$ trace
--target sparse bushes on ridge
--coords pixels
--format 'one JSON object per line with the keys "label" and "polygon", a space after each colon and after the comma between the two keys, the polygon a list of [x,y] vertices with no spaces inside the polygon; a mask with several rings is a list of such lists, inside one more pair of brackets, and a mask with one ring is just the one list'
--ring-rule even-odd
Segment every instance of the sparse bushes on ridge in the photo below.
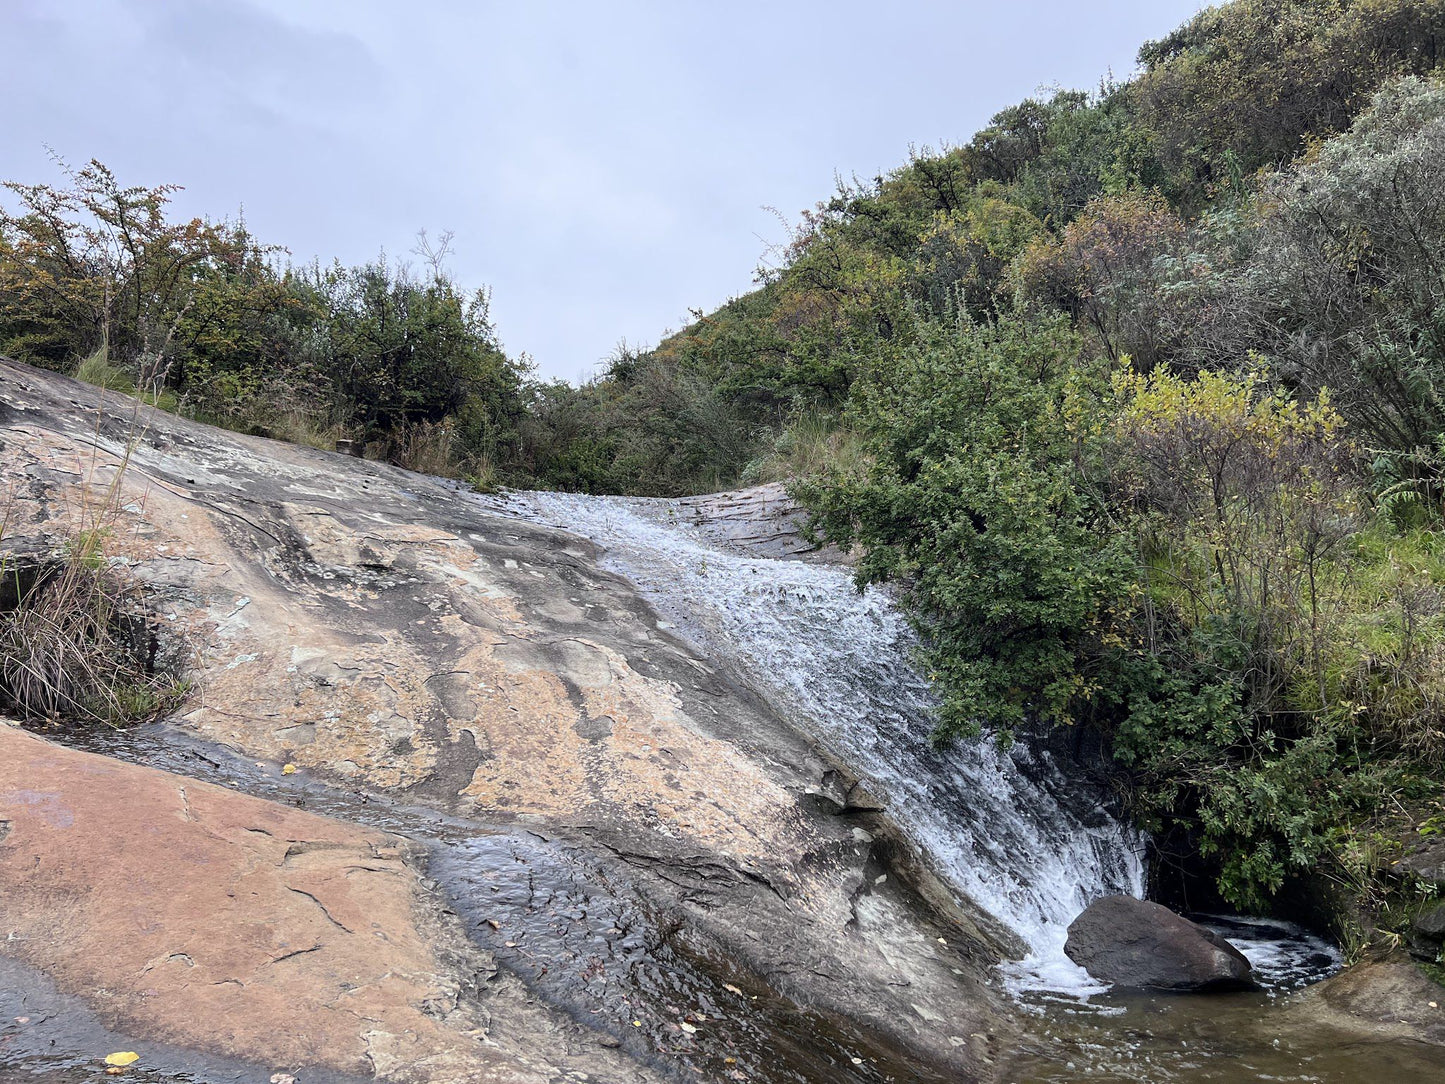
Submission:
{"label": "sparse bushes on ridge", "polygon": [[396,457],[432,431],[451,434],[446,457],[412,455],[442,473],[462,474],[471,462],[510,458],[525,402],[522,365],[507,358],[497,343],[484,290],[467,295],[442,270],[443,244],[424,277],[384,259],[358,268],[282,268],[275,249],[256,243],[242,223],[173,222],[167,214],[174,187],[123,187],[103,165],[93,162],[78,171],[66,170],[66,186],[8,183],[11,208],[0,208],[0,351],[131,394],[139,389],[160,406],[234,428],[327,446],[342,434],[389,450]]}

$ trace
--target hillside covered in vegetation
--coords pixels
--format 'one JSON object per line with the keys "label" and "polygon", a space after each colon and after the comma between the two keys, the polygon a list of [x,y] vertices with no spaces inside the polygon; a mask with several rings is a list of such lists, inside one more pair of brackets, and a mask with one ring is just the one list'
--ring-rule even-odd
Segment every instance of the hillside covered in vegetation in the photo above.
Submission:
{"label": "hillside covered in vegetation", "polygon": [[860,549],[859,583],[895,583],[921,628],[941,701],[940,738],[1045,725],[1094,728],[1110,751],[1128,807],[1157,840],[1163,891],[1199,890],[1201,876],[1231,906],[1324,913],[1356,947],[1389,942],[1436,889],[1392,872],[1404,846],[1445,831],[1445,91],[1438,75],[1445,32],[1442,0],[1234,0],[1145,45],[1130,81],[1032,98],[1001,112],[966,143],[917,153],[888,176],[850,182],[802,218],[756,288],[646,351],[622,351],[584,387],[540,383],[498,346],[485,301],[449,279],[439,250],[422,244],[418,265],[289,268],[239,223],[171,222],[166,188],[126,188],[97,163],[69,174],[65,187],[14,184],[0,226],[0,352],[143,394],[206,421],[324,445],[344,436],[406,466],[498,484],[670,496],[787,477],[824,537]]}
{"label": "hillside covered in vegetation", "polygon": [[541,473],[556,485],[650,493],[706,488],[734,480],[791,478],[825,538],[860,551],[859,583],[896,583],[924,634],[946,739],[991,727],[1074,726],[1102,733],[1133,815],[1155,834],[1160,892],[1194,906],[1217,903],[1328,919],[1353,947],[1394,944],[1433,886],[1395,873],[1402,850],[1445,829],[1445,543],[1440,532],[1445,435],[1445,88],[1435,77],[1445,36],[1445,5],[1419,0],[1244,0],[1205,11],[1164,40],[1144,45],[1134,79],[1090,93],[1063,91],[1006,109],[966,144],[918,155],[888,176],[847,185],[805,217],[759,289],[700,319],[647,354],[617,358],[607,377],[549,406],[554,437]]}

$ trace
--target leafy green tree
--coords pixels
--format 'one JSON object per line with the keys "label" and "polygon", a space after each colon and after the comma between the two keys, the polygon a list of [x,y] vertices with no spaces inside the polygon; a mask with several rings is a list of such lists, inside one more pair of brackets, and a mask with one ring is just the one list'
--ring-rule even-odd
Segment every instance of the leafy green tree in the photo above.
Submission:
{"label": "leafy green tree", "polygon": [[985,319],[999,311],[1010,265],[1029,244],[1044,233],[1044,225],[1029,212],[998,197],[976,195],[963,210],[936,214],[932,227],[921,238],[911,266],[911,292],[940,317],[959,305],[976,318]]}
{"label": "leafy green tree", "polygon": [[475,413],[473,442],[494,446],[506,439],[520,409],[520,374],[497,345],[485,290],[465,295],[442,273],[423,283],[383,260],[356,268],[313,269],[309,285],[322,306],[329,345],[332,384],[353,423],[371,438],[400,432],[410,425]]}
{"label": "leafy green tree", "polygon": [[843,545],[860,545],[859,583],[899,582],[926,641],[928,665],[943,696],[942,733],[970,733],[983,723],[1009,728],[1034,718],[1067,723],[1080,716],[1095,688],[1090,644],[1107,633],[1109,603],[1125,592],[1132,568],[1102,505],[1080,484],[1089,454],[1070,433],[1071,387],[1084,376],[1071,365],[1079,344],[1061,323],[1031,327],[1009,318],[983,324],[961,317],[944,321],[921,321],[909,346],[881,355],[855,392],[854,421],[866,434],[870,466],[865,476],[828,479],[799,488],[827,536]]}

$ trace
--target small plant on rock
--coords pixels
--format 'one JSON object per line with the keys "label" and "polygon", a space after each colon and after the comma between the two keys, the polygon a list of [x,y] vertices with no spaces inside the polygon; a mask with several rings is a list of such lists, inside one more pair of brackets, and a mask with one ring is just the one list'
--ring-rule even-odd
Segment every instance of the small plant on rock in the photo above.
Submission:
{"label": "small plant on rock", "polygon": [[187,683],[157,665],[158,638],[140,586],[106,551],[122,480],[130,460],[128,451],[101,494],[83,486],[81,517],[52,552],[43,556],[19,556],[9,543],[13,498],[0,511],[0,711],[34,723],[99,723],[119,725],[151,719],[180,703]]}

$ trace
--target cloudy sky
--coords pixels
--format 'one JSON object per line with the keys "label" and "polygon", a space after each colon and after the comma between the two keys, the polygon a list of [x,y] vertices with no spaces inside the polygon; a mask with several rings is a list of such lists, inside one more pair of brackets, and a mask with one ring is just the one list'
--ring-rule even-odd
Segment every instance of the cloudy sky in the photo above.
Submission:
{"label": "cloudy sky", "polygon": [[494,318],[508,351],[529,353],[544,376],[585,379],[621,340],[641,346],[746,289],[768,245],[785,237],[771,207],[791,218],[831,192],[836,175],[870,177],[904,162],[910,146],[965,141],[993,112],[1047,85],[1091,87],[1108,71],[1127,76],[1139,43],[1161,35],[1200,8],[1196,0],[1047,0],[861,3],[844,0],[578,2],[430,0],[0,0],[0,38],[8,47],[0,179],[58,180],[46,147],[75,163],[98,157],[128,183],[182,183],[178,204],[187,215],[244,216],[260,239],[285,245],[294,260],[366,261],[382,250],[405,258],[419,229],[455,232],[452,272],[466,285],[492,287]]}

